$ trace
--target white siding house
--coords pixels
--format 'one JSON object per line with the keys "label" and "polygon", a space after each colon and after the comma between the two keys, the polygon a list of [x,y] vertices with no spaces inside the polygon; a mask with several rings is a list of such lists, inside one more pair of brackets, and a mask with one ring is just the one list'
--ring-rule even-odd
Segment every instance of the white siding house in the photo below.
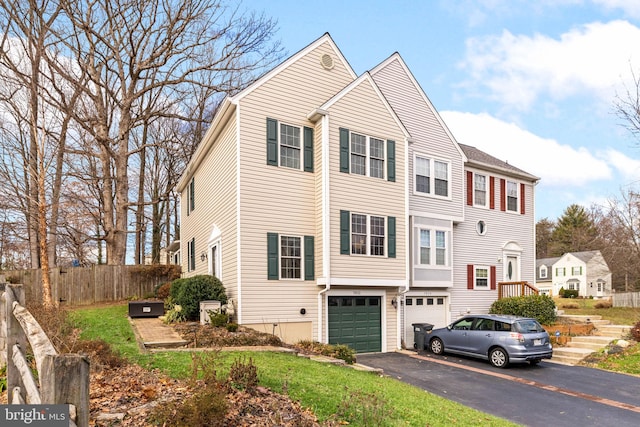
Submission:
{"label": "white siding house", "polygon": [[[359,351],[389,351],[413,345],[412,322],[429,322],[441,327],[466,311],[486,312],[497,297],[496,281],[534,280],[533,185],[538,179],[478,150],[458,144],[398,53],[368,72],[357,77],[329,35],[325,34],[233,97],[226,98],[176,188],[181,194],[181,259],[184,275],[214,274],[221,279],[236,308],[237,323],[272,333],[291,343],[302,339],[347,344]],[[470,203],[468,177],[475,173],[487,176],[486,207]]]}
{"label": "white siding house", "polygon": [[612,290],[612,274],[600,251],[571,252],[557,258],[538,259],[538,278],[542,269],[547,269],[549,273],[548,282],[538,283],[538,287],[553,296],[558,296],[561,289],[570,290],[577,290],[580,297],[591,297],[598,298],[611,296]]}

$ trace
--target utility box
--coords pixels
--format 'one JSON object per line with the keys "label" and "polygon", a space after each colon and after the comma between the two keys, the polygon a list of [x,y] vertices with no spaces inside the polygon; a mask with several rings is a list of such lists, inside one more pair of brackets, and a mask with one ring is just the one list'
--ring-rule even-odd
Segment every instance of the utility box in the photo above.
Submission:
{"label": "utility box", "polygon": [[164,315],[164,302],[160,301],[130,301],[129,304],[129,317],[133,318],[150,317],[158,317]]}
{"label": "utility box", "polygon": [[210,318],[209,311],[213,311],[220,310],[221,306],[221,302],[216,300],[208,300],[206,301],[201,301],[199,306],[200,320],[201,325],[210,324]]}

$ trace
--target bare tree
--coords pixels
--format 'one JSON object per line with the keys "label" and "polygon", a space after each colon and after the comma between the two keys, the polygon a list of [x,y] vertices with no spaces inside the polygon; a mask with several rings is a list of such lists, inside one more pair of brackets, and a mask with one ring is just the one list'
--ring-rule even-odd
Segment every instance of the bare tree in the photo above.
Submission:
{"label": "bare tree", "polygon": [[132,206],[141,202],[131,203],[129,169],[131,157],[148,146],[144,142],[136,147],[132,142],[132,133],[155,116],[181,116],[185,113],[174,109],[176,96],[184,95],[188,85],[196,82],[198,73],[214,70],[219,76],[210,86],[216,92],[230,92],[254,78],[254,74],[277,59],[278,46],[268,43],[276,24],[262,16],[246,15],[227,8],[219,1],[193,0],[138,0],[107,2],[92,0],[84,2],[66,0],[61,2],[67,18],[71,23],[70,33],[57,35],[73,58],[73,72],[62,68],[55,70],[71,84],[78,79],[78,73],[90,82],[83,86],[82,106],[74,110],[74,118],[93,139],[103,176],[104,229],[108,264],[125,263],[129,215]]}
{"label": "bare tree", "polygon": [[632,87],[626,86],[624,95],[618,95],[614,104],[615,110],[618,116],[623,122],[623,126],[636,138],[640,138],[640,78],[632,68],[631,68],[630,72],[632,80]]}

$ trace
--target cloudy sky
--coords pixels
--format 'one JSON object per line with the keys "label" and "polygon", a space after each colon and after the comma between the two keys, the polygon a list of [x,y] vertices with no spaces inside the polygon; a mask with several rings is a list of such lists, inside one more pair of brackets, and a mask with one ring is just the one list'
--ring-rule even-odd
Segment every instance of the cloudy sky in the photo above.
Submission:
{"label": "cloudy sky", "polygon": [[634,139],[615,112],[616,100],[625,99],[627,90],[634,90],[632,70],[640,77],[640,0],[446,0],[382,1],[324,0],[319,2],[243,0],[243,7],[278,19],[278,36],[287,52],[293,54],[328,31],[358,75],[372,68],[396,51],[401,55],[459,142],[477,147],[541,178],[536,190],[536,218],[557,219],[569,204],[576,203],[588,207],[593,203],[602,204],[640,181],[640,140]]}

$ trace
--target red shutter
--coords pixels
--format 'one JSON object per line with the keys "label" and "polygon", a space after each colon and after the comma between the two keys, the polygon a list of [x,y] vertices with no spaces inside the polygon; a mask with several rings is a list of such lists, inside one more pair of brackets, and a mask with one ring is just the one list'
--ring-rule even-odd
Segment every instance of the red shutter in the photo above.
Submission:
{"label": "red shutter", "polygon": [[497,286],[496,270],[496,266],[491,266],[490,269],[490,276],[491,290],[496,290]]}
{"label": "red shutter", "polygon": [[521,214],[525,215],[525,184],[521,183],[520,186],[520,205]]}
{"label": "red shutter", "polygon": [[504,179],[500,179],[500,210],[502,211],[506,211],[506,182]]}
{"label": "red shutter", "polygon": [[489,193],[490,209],[495,209],[495,177],[491,176],[490,175],[489,184]]}
{"label": "red shutter", "polygon": [[474,266],[470,264],[468,265],[467,266],[467,288],[471,290],[475,289],[474,288]]}
{"label": "red shutter", "polygon": [[467,190],[467,205],[472,206],[473,204],[473,174],[470,170],[466,172]]}

